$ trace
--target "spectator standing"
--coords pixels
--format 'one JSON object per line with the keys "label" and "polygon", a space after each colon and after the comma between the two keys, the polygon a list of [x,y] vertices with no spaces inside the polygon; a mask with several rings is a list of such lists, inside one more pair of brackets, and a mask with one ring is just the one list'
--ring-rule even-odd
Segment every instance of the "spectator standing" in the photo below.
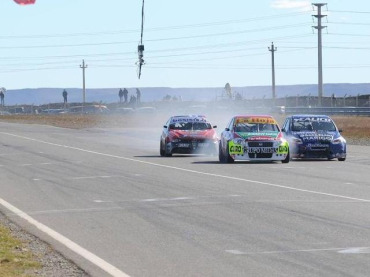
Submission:
{"label": "spectator standing", "polygon": [[136,96],[137,104],[140,104],[141,100],[141,93],[139,89],[137,87],[136,92]]}
{"label": "spectator standing", "polygon": [[2,106],[4,107],[4,100],[5,96],[3,91],[1,89],[0,93],[1,105]]}
{"label": "spectator standing", "polygon": [[67,104],[67,98],[68,94],[66,90],[64,88],[62,95],[64,100],[64,104]]}
{"label": "spectator standing", "polygon": [[123,91],[124,103],[127,103],[128,99],[128,91],[125,87]]}
{"label": "spectator standing", "polygon": [[122,98],[124,95],[123,91],[121,88],[119,91],[119,95],[118,93],[120,99],[120,103],[122,103]]}

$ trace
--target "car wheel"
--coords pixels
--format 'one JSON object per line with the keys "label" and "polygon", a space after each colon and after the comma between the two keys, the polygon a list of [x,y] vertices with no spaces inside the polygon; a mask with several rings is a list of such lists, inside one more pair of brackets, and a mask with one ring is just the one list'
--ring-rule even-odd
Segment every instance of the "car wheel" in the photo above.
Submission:
{"label": "car wheel", "polygon": [[228,163],[233,163],[234,161],[234,159],[230,156],[229,152],[229,148],[227,144],[226,154],[227,162]]}
{"label": "car wheel", "polygon": [[345,161],[347,159],[345,158],[338,158],[338,161]]}
{"label": "car wheel", "polygon": [[172,157],[172,152],[168,152],[167,148],[165,146],[165,150],[164,150],[166,158],[167,157]]}
{"label": "car wheel", "polygon": [[163,148],[163,144],[161,140],[160,145],[160,156],[164,157],[165,155],[165,150]]}
{"label": "car wheel", "polygon": [[226,161],[222,150],[221,143],[220,141],[219,143],[219,159],[220,163],[226,163]]}
{"label": "car wheel", "polygon": [[290,153],[288,150],[288,154],[284,160],[282,160],[282,163],[289,163],[290,161]]}

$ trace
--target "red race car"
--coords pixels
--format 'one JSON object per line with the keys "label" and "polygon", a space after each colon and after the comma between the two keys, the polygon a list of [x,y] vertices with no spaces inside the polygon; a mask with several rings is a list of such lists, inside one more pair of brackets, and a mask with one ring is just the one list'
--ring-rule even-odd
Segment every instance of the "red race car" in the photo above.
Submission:
{"label": "red race car", "polygon": [[217,155],[218,151],[218,137],[216,131],[213,129],[218,127],[216,126],[212,126],[205,116],[197,115],[188,115],[184,116],[171,116],[164,126],[160,140],[160,155],[168,157],[175,153],[186,154],[208,154]]}

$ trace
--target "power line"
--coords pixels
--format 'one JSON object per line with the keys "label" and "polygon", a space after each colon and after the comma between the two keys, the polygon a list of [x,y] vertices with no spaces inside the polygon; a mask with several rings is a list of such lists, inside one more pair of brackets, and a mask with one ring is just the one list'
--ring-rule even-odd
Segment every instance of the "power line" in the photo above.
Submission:
{"label": "power line", "polygon": [[337,10],[330,10],[330,12],[339,13],[349,13],[364,14],[370,14],[370,11],[353,11]]}
{"label": "power line", "polygon": [[[161,31],[183,29],[196,28],[216,26],[221,25],[226,25],[238,23],[242,23],[280,18],[300,15],[308,13],[306,12],[293,12],[288,14],[278,15],[266,16],[243,19],[237,19],[221,21],[192,24],[182,25],[168,26],[152,28],[147,28],[146,31],[148,32]],[[109,31],[91,32],[72,33],[66,34],[53,34],[41,35],[43,34],[16,36],[0,36],[0,39],[21,39],[54,38],[68,37],[85,36],[90,36],[113,35],[118,35],[126,33],[136,33],[140,30],[136,29],[130,29],[126,30]]]}
{"label": "power line", "polygon": [[[145,41],[151,42],[155,42],[173,40],[191,39],[208,37],[225,36],[240,34],[254,32],[271,31],[281,29],[293,28],[301,26],[305,26],[308,24],[304,24],[294,24],[286,25],[255,29],[246,30],[230,32],[215,33],[189,36],[173,37],[154,39],[150,39]],[[0,49],[20,49],[43,48],[55,48],[76,47],[91,46],[112,45],[125,44],[134,43],[138,43],[134,41],[114,41],[116,42],[111,42],[89,43],[74,44],[56,45],[37,45],[29,46],[31,45],[25,46],[1,46]]]}

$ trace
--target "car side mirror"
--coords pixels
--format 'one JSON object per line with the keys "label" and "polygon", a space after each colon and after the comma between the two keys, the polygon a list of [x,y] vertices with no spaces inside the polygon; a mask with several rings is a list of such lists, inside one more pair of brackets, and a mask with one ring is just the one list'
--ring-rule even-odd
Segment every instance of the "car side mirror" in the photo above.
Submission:
{"label": "car side mirror", "polygon": [[283,128],[282,127],[281,132],[286,132],[286,130],[287,129]]}
{"label": "car side mirror", "polygon": [[341,133],[344,131],[341,129],[338,130],[340,134]]}
{"label": "car side mirror", "polygon": [[225,131],[230,131],[230,129],[229,128],[225,128]]}
{"label": "car side mirror", "polygon": [[213,128],[217,128],[217,125],[214,125]]}
{"label": "car side mirror", "polygon": [[167,128],[166,124],[165,126],[164,124],[163,128]]}

